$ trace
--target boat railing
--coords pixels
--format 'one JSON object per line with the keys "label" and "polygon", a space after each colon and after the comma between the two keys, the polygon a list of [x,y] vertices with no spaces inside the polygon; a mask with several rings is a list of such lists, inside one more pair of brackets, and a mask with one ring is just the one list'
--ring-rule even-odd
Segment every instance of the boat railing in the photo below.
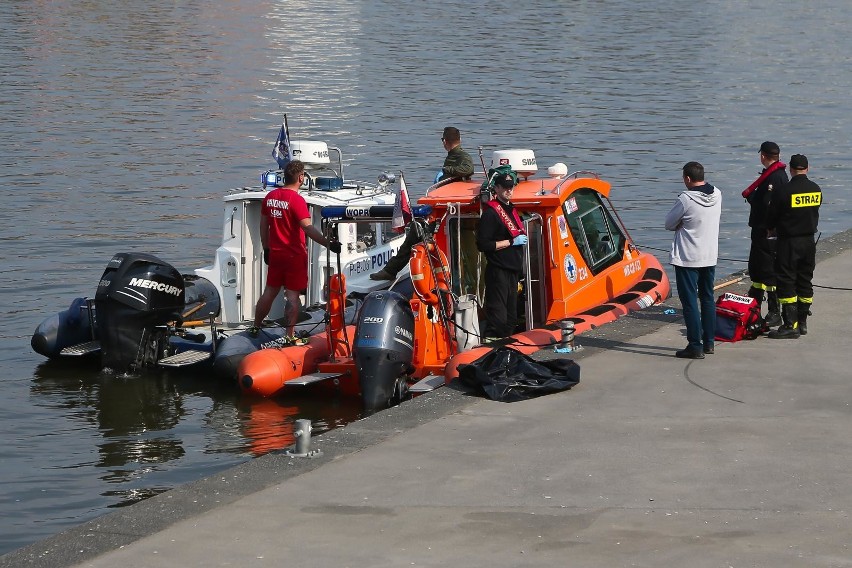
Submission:
{"label": "boat railing", "polygon": [[[345,181],[341,188],[333,190],[326,190],[315,188],[303,189],[302,194],[317,195],[329,200],[345,203],[365,197],[372,197],[384,194],[394,194],[393,190],[381,187],[373,183],[358,181]],[[251,200],[260,199],[270,190],[259,186],[247,186],[239,188],[234,188],[227,190],[226,196],[237,196],[243,194],[256,194],[251,196]],[[341,193],[350,193],[344,197]]]}
{"label": "boat railing", "polygon": [[[459,178],[446,178],[448,179],[441,180],[428,187],[425,192],[425,195],[428,196],[434,190],[445,185],[459,181]],[[484,180],[484,175],[483,178]]]}
{"label": "boat railing", "polygon": [[[372,187],[365,187],[356,192],[355,195],[341,196],[335,192],[319,191],[311,191],[301,192],[306,195],[321,197],[325,201],[338,203],[346,205],[354,201],[362,200],[366,197],[374,197],[378,195],[393,193],[390,191]],[[370,190],[366,193],[364,190]]]}
{"label": "boat railing", "polygon": [[[600,175],[596,172],[589,170],[580,170],[568,174],[561,178],[558,184],[549,192],[553,194],[558,194],[564,184],[570,181],[582,178],[601,179]],[[432,191],[450,183],[457,182],[457,178],[449,178],[440,181],[430,186],[426,189],[425,195],[429,196]],[[485,180],[485,172],[476,172],[472,177],[470,181],[476,182]]]}
{"label": "boat railing", "polygon": [[553,194],[558,194],[560,191],[562,186],[567,182],[582,178],[601,179],[599,173],[589,170],[579,170],[566,175],[558,183],[551,192]]}
{"label": "boat railing", "polygon": [[226,191],[227,196],[234,195],[242,193],[251,193],[258,192],[256,193],[264,192],[265,194],[265,190],[259,186],[245,186],[238,188],[232,188]]}

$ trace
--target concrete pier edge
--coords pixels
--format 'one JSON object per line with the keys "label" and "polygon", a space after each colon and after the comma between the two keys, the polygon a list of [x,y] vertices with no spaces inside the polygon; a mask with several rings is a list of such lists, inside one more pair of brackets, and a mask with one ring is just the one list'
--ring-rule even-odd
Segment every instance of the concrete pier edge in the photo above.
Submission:
{"label": "concrete pier edge", "polygon": [[[322,450],[322,455],[314,458],[294,458],[277,451],[251,460],[204,479],[186,484],[146,500],[99,517],[0,557],[0,567],[19,567],[28,566],[54,568],[76,565],[165,529],[171,525],[234,502],[243,497],[296,477],[421,425],[458,411],[480,400],[451,385],[392,408],[313,438],[311,448]],[[678,298],[671,298],[664,303],[628,316],[578,336],[578,343],[584,347],[573,356],[578,361],[636,337],[640,337],[666,325],[682,322]],[[817,264],[852,248],[852,229],[818,241]],[[729,276],[718,279],[718,283],[731,283],[725,289],[742,292],[749,286],[744,270]],[[819,285],[819,267],[814,284]]]}

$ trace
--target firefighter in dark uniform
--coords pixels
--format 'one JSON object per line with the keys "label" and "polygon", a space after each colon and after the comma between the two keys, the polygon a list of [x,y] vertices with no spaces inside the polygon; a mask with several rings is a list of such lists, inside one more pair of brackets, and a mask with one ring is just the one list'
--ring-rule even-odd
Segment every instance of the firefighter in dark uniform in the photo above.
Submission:
{"label": "firefighter in dark uniform", "polygon": [[779,161],[780,149],[776,142],[766,141],[760,145],[760,161],[764,168],[757,180],[742,192],[750,206],[749,225],[751,229],[751,244],[748,261],[748,271],[752,283],[747,295],[757,299],[759,306],[767,296],[768,312],[766,318],[767,327],[775,327],[781,324],[780,309],[776,288],[776,276],[774,267],[776,250],[776,241],[767,235],[766,217],[773,194],[788,182],[788,177],[783,163]]}
{"label": "firefighter in dark uniform", "polygon": [[817,230],[822,194],[819,186],[807,178],[808,161],[806,156],[798,154],[791,157],[789,164],[792,177],[788,183],[774,192],[767,216],[767,226],[769,233],[777,236],[776,260],[777,290],[782,312],[783,325],[768,334],[770,338],[795,339],[807,333],[807,320],[813,300],[813,288],[812,281],[815,264],[816,246],[814,236]]}

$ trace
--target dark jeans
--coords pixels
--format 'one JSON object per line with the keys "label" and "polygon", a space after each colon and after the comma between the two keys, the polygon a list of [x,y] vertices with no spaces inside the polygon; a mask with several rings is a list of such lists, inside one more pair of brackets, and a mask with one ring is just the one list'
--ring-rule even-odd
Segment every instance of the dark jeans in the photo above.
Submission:
{"label": "dark jeans", "polygon": [[486,318],[485,336],[496,337],[506,337],[513,334],[517,321],[518,285],[520,274],[504,270],[488,264],[485,271],[484,309]]}
{"label": "dark jeans", "polygon": [[675,266],[676,282],[678,294],[682,305],[685,321],[689,346],[694,351],[699,352],[704,348],[714,347],[715,325],[716,316],[713,286],[715,275],[715,266],[694,268]]}
{"label": "dark jeans", "polygon": [[415,226],[416,221],[411,221],[406,229],[406,237],[399,249],[388,261],[383,270],[395,277],[408,263],[410,259],[412,247],[423,240],[421,234],[422,229]]}

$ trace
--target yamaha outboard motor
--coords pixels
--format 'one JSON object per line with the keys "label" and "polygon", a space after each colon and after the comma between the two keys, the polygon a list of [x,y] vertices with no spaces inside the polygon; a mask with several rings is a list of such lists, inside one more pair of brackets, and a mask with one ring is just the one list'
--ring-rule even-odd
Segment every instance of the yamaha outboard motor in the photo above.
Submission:
{"label": "yamaha outboard motor", "polygon": [[101,343],[102,365],[118,372],[125,372],[155,364],[167,348],[168,332],[163,326],[168,322],[180,320],[185,303],[185,290],[183,278],[175,268],[152,255],[131,253],[118,253],[111,259],[99,283],[95,299],[97,332]]}
{"label": "yamaha outboard motor", "polygon": [[358,318],[353,348],[355,365],[357,370],[365,411],[378,410],[386,407],[402,394],[403,378],[411,364],[413,357],[413,342],[414,316],[407,298],[399,293],[387,290],[371,292],[366,297]]}

